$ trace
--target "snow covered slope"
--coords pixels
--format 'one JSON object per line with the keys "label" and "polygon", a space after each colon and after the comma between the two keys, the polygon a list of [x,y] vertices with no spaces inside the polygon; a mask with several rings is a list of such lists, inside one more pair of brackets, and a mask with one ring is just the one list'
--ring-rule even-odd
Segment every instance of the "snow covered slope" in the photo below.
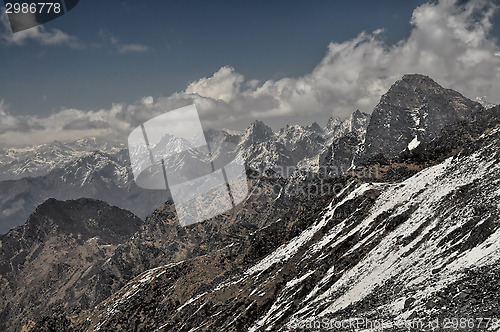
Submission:
{"label": "snow covered slope", "polygon": [[323,211],[310,219],[305,227],[300,227],[300,221],[287,216],[255,234],[252,239],[238,241],[216,252],[146,272],[132,281],[88,316],[86,331],[101,331],[111,329],[143,328],[152,331],[211,331],[216,328],[227,331],[293,330],[294,326],[307,322],[346,321],[354,318],[396,324],[403,321],[430,324],[437,321],[442,329],[446,318],[459,317],[475,318],[469,322],[479,329],[500,330],[499,324],[479,322],[479,318],[498,318],[500,313],[497,301],[500,284],[497,279],[500,259],[500,224],[498,220],[500,204],[500,129],[496,128],[442,163],[424,170],[400,183],[351,183],[343,188]]}

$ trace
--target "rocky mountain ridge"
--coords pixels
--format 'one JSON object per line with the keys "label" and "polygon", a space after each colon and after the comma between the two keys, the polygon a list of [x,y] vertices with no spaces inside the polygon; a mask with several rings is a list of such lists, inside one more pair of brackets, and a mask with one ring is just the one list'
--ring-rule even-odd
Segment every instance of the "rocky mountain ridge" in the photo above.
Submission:
{"label": "rocky mountain ridge", "polygon": [[[277,133],[258,120],[244,134],[212,131],[209,135],[219,142],[230,140],[260,166],[299,161],[310,166],[316,157],[319,165],[331,169],[342,165],[348,172],[324,174],[311,167],[284,178],[274,171],[248,171],[250,196],[235,209],[206,222],[184,227],[177,225],[173,202],[168,202],[151,215],[137,231],[101,256],[106,263],[98,261],[86,266],[85,275],[80,277],[60,276],[61,284],[71,279],[71,292],[59,298],[58,306],[23,317],[22,325],[26,331],[93,331],[114,330],[181,331],[221,329],[231,331],[295,330],[294,324],[321,320],[342,321],[355,317],[366,320],[405,321],[428,321],[461,315],[498,317],[495,298],[500,286],[495,280],[496,266],[500,259],[498,214],[500,169],[497,165],[500,157],[500,107],[484,108],[420,75],[403,77],[381,100],[381,119],[392,119],[387,127],[374,123],[371,131],[366,132],[365,142],[375,142],[379,131],[385,130],[406,140],[403,149],[392,157],[393,145],[368,157],[359,131],[352,130],[358,116],[354,114],[343,128],[352,128],[325,148],[330,128],[339,128],[339,122],[332,119],[324,129],[314,124],[308,127],[291,126]],[[87,188],[91,183],[114,185],[127,157],[126,153],[113,156],[98,155],[72,164],[71,173],[78,176],[67,180]],[[406,93],[409,82],[417,82],[413,91],[431,112],[447,111],[439,124],[433,128],[422,122],[422,128],[402,126],[415,111]],[[21,326],[9,310],[25,307],[17,300],[5,310],[8,326]],[[411,136],[417,128],[435,132],[413,146]],[[11,255],[6,261],[17,263],[17,256],[30,258],[33,254]],[[73,263],[79,268],[83,265],[76,259],[63,268],[71,271]],[[306,157],[317,146],[319,154]],[[97,173],[87,171],[97,165]],[[127,187],[127,181],[115,186]],[[51,218],[60,218],[53,210]]]}
{"label": "rocky mountain ridge", "polygon": [[[208,130],[204,133],[208,141],[233,144],[234,150],[227,150],[223,154],[235,155],[240,150],[248,167],[261,171],[267,168],[273,168],[288,178],[297,168],[317,171],[321,168],[332,174],[340,174],[378,155],[383,155],[388,160],[407,150],[421,151],[417,147],[436,138],[443,129],[461,121],[474,124],[476,114],[489,111],[477,103],[469,100],[453,90],[445,89],[427,76],[419,75],[405,75],[401,80],[397,81],[381,99],[372,116],[356,111],[346,120],[330,119],[323,129],[316,122],[309,126],[288,126],[276,133],[261,121],[256,121],[242,133],[225,130]],[[138,196],[145,197],[138,200],[143,204],[147,201],[158,202],[158,198],[146,199],[151,194],[136,187],[132,180],[127,149],[118,150],[111,143],[94,139],[85,139],[72,143],[57,143],[19,150],[11,149],[1,158],[0,169],[7,167],[4,177],[19,176],[49,172],[41,178],[23,178],[14,182],[0,181],[0,221],[2,225],[0,233],[5,233],[14,226],[22,224],[37,205],[50,197],[68,198],[91,197],[108,201],[123,208],[130,209],[143,218],[159,205],[150,204],[141,209],[135,208]],[[106,170],[86,158],[95,147],[112,152],[104,163],[113,165]],[[172,160],[172,167],[182,168],[186,164],[195,164],[197,156],[182,155],[180,160]],[[92,185],[84,182],[93,178],[89,175],[94,173],[97,179]],[[74,169],[74,163],[84,165],[81,170]],[[16,163],[24,165],[17,168]],[[154,192],[155,197],[162,196]],[[113,175],[108,172],[121,173]]]}
{"label": "rocky mountain ridge", "polygon": [[0,238],[0,331],[21,330],[20,318],[33,317],[56,311],[66,304],[81,296],[74,288],[75,282],[80,278],[91,278],[90,267],[96,264],[103,264],[119,245],[129,240],[131,236],[139,230],[144,222],[131,213],[111,206],[104,202],[84,198],[76,200],[63,202],[51,199],[40,205],[23,226],[19,226]]}
{"label": "rocky mountain ridge", "polygon": [[[495,300],[500,286],[494,277],[500,258],[500,225],[497,219],[500,202],[500,193],[497,189],[500,181],[500,128],[495,128],[467,144],[457,154],[398,183],[360,183],[353,178],[345,178],[344,189],[332,196],[322,196],[323,202],[315,200],[316,208],[297,205],[268,225],[215,251],[145,271],[92,311],[73,318],[62,316],[53,321],[58,327],[64,320],[70,329],[86,331],[121,330],[178,331],[223,329],[227,331],[291,331],[315,322],[343,322],[355,318],[359,321],[409,322],[428,325],[437,321],[439,329],[445,329],[446,317],[483,315],[496,318],[500,312]],[[500,325],[479,326],[480,321],[474,320],[475,330],[500,330]],[[387,331],[399,331],[401,327],[394,325]],[[42,327],[46,319],[39,322],[37,327]]]}
{"label": "rocky mountain ridge", "polygon": [[[101,144],[98,140],[90,141],[81,140],[76,143],[70,144],[56,143],[67,148],[63,158],[58,148],[51,152],[55,160],[38,150],[50,151],[50,147],[27,149],[37,151],[36,156],[44,154],[42,160],[47,164],[41,166],[36,162],[36,170],[26,166],[26,172],[17,174],[33,174],[50,170],[45,176],[27,177],[15,180],[0,181],[0,234],[5,233],[10,229],[23,223],[38,205],[50,197],[61,199],[75,199],[81,197],[89,197],[105,201],[122,208],[130,210],[143,219],[168,199],[168,192],[142,189],[134,183],[127,149],[108,148],[113,154],[102,151],[90,152],[88,147]],[[298,168],[314,169],[318,167],[319,154],[326,149],[325,144],[340,133],[353,131],[362,134],[368,115],[357,112],[334,128],[325,133],[317,123],[307,127],[297,126],[289,126],[276,133],[261,121],[255,121],[245,132],[241,133],[224,130],[208,130],[205,134],[207,141],[212,142],[233,144],[233,148],[224,152],[224,155],[235,155],[240,151],[248,167],[261,171],[267,168],[290,167],[290,172],[281,172],[281,176],[290,176],[292,172]],[[187,164],[192,168],[198,160],[196,155],[183,154],[172,160],[167,166],[182,170]],[[67,160],[71,159],[61,167],[53,168]],[[78,144],[84,147],[82,151],[75,149]],[[20,154],[12,149],[9,155]],[[33,165],[33,160],[29,159],[26,165]],[[8,165],[16,163],[12,160]]]}
{"label": "rocky mountain ridge", "polygon": [[[208,221],[187,227],[180,227],[175,214],[175,210],[172,202],[168,202],[149,217],[143,225],[126,241],[120,243],[118,247],[106,245],[111,251],[106,251],[105,262],[101,259],[87,262],[84,274],[60,275],[60,283],[66,283],[70,278],[71,293],[58,296],[57,306],[48,306],[46,311],[36,311],[42,318],[50,312],[54,313],[77,314],[83,310],[91,309],[125,285],[127,281],[152,267],[205,255],[224,248],[236,239],[244,238],[261,229],[265,229],[272,224],[276,217],[288,213],[289,207],[312,200],[305,195],[287,194],[287,181],[269,170],[265,176],[255,172],[248,174],[253,194],[235,209]],[[50,200],[39,207],[29,220],[37,220],[41,212],[50,217],[43,217],[51,223],[74,224],[66,220],[55,207],[54,200]],[[20,323],[27,328],[37,322],[36,317],[27,311],[22,320],[18,320],[12,315],[6,316],[7,331],[16,331]],[[5,296],[7,308],[19,307],[25,304],[16,297],[10,298]],[[96,215],[103,215],[89,204],[89,210],[82,216],[93,220]],[[24,225],[4,235],[0,240],[7,238],[14,238],[22,232]],[[64,268],[70,271],[81,268],[77,261],[68,260]],[[54,287],[46,286],[46,291],[50,294],[59,292],[60,284],[55,282]],[[10,250],[16,243],[6,241],[0,250]],[[12,255],[4,259],[7,265],[13,259]],[[314,210],[309,207],[308,211],[301,209],[303,215]],[[21,280],[27,277],[23,275],[16,275]],[[32,289],[35,294],[39,294],[39,289]],[[63,247],[68,242],[63,240]],[[102,244],[102,239],[96,242]],[[40,306],[44,302],[39,300]],[[53,244],[48,245],[53,249]],[[64,252],[63,248],[57,249]],[[59,202],[63,205],[68,203]]]}
{"label": "rocky mountain ridge", "polygon": [[[371,116],[357,111],[344,121],[331,118],[323,129],[316,122],[309,126],[287,126],[276,133],[261,121],[256,121],[242,133],[225,130],[208,130],[204,133],[208,141],[226,144],[232,144],[233,148],[217,154],[235,156],[240,151],[248,167],[261,171],[267,168],[273,168],[283,176],[289,177],[298,169],[313,171],[321,170],[329,174],[340,174],[366,163],[372,158],[389,160],[399,155],[421,155],[424,146],[437,138],[442,131],[464,121],[473,124],[478,114],[485,114],[497,108],[485,109],[478,103],[469,100],[453,90],[445,89],[428,77],[414,74],[405,76],[394,84],[381,100]],[[122,208],[128,209],[144,218],[167,199],[168,193],[153,192],[138,188],[132,178],[127,149],[118,150],[106,142],[89,139],[70,144],[54,143],[57,147],[48,158],[49,146],[27,149],[23,154],[36,152],[46,164],[37,170],[26,167],[15,176],[36,173],[43,169],[53,169],[43,177],[25,178],[14,181],[0,181],[0,233],[5,233],[14,226],[22,224],[37,205],[49,197],[64,198],[90,197],[107,201]],[[174,160],[167,166],[179,169],[197,164],[198,156],[185,154]],[[88,152],[95,147],[102,147],[115,154]],[[61,168],[51,168],[80,154],[84,156],[69,161]],[[13,149],[2,159],[15,158]],[[32,160],[28,159],[27,165],[33,165]],[[1,165],[10,165],[16,161],[12,161]]]}
{"label": "rocky mountain ridge", "polygon": [[405,76],[392,85],[388,92],[382,96],[380,101],[372,113],[366,134],[366,140],[363,148],[362,159],[366,159],[381,153],[388,158],[393,158],[407,148],[415,147],[422,142],[428,142],[437,137],[445,126],[461,121],[471,119],[474,114],[484,109],[482,105],[467,98],[453,90],[444,88],[427,76],[412,74]]}
{"label": "rocky mountain ridge", "polygon": [[[355,136],[359,141],[353,157],[356,165],[382,152],[386,158],[393,158],[407,148],[414,148],[423,142],[428,142],[437,137],[443,128],[460,121],[471,120],[474,114],[486,109],[478,102],[470,100],[455,91],[444,88],[427,76],[415,74],[410,74],[397,81],[382,98],[370,116],[357,110],[346,120],[330,118],[324,128],[314,122],[311,126],[288,126],[274,133],[272,129],[260,121],[255,121],[242,133],[225,130],[207,130],[204,135],[209,142],[227,142],[237,145],[242,152],[249,167],[256,169],[293,166],[315,170],[321,165],[346,164],[343,160],[325,161],[325,153],[334,156],[333,150],[338,147],[337,141],[344,137],[344,142]],[[89,138],[70,143],[56,143],[17,149],[3,149],[0,159],[0,180],[15,179],[31,176],[47,175],[51,170],[66,166],[69,162],[90,154],[97,150],[115,156],[127,154],[124,145],[93,138]],[[123,166],[128,166],[128,158],[122,158]]]}

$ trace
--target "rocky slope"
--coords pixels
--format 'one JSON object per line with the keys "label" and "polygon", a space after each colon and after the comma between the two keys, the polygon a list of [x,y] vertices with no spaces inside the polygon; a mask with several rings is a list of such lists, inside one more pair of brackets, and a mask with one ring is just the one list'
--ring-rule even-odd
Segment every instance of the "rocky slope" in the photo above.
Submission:
{"label": "rocky slope", "polygon": [[75,282],[81,278],[91,277],[89,268],[96,264],[103,264],[119,245],[127,241],[142,225],[144,222],[129,212],[92,199],[83,199],[63,202],[50,199],[38,207],[25,224],[0,237],[0,331],[19,331],[22,325],[29,325],[28,317],[34,317],[56,311],[63,308],[82,295],[74,288]]}
{"label": "rocky slope", "polygon": [[325,129],[325,143],[319,153],[314,158],[312,170],[328,169],[330,174],[341,174],[347,171],[359,157],[362,152],[362,146],[365,140],[366,131],[370,120],[370,115],[356,110],[350,117],[343,121],[336,119],[330,118]]}
{"label": "rocky slope", "polygon": [[324,151],[319,157],[319,166],[328,170],[328,174],[335,175],[340,175],[346,173],[355,166],[354,161],[359,155],[362,142],[359,136],[354,133],[348,133],[337,140]]}
{"label": "rocky slope", "polygon": [[[476,318],[470,322],[478,329],[500,330],[500,326],[477,319],[483,317],[497,318],[500,313],[496,300],[500,285],[495,277],[500,259],[500,226],[498,222],[500,169],[500,129],[496,128],[469,144],[456,155],[399,183],[365,183],[349,182],[340,193],[323,204],[317,200],[304,215],[298,205],[268,226],[215,252],[144,272],[90,313],[72,321],[73,327],[89,331],[126,330],[171,331],[210,331],[216,328],[226,331],[294,330],[297,326],[319,322],[343,322],[357,317],[361,322],[375,321],[393,324],[406,321],[415,324],[439,324],[439,329],[445,329],[446,317]],[[394,324],[389,330],[401,330]]]}
{"label": "rocky slope", "polygon": [[[51,324],[56,314],[74,315],[94,307],[125,285],[128,280],[151,268],[173,262],[205,255],[223,248],[230,244],[236,239],[243,238],[259,229],[268,227],[279,216],[288,212],[291,200],[310,200],[306,195],[287,193],[287,181],[271,171],[266,172],[265,177],[258,173],[249,171],[248,175],[252,194],[233,210],[205,222],[186,227],[180,227],[172,202],[168,202],[149,217],[140,229],[117,246],[103,245],[107,252],[100,252],[103,256],[99,259],[89,259],[85,255],[66,260],[63,269],[68,272],[53,277],[59,282],[44,285],[46,297],[40,297],[41,291],[30,283],[25,275],[18,275],[18,283],[27,285],[25,291],[29,290],[40,299],[36,302],[39,307],[45,306],[47,310],[25,311],[21,321],[17,315],[12,315],[9,308],[18,306],[17,294],[23,294],[18,290],[13,290],[11,294],[4,297],[6,309],[3,310],[6,331],[16,331],[21,323],[27,329],[36,324]],[[53,206],[66,203],[50,200],[39,207],[36,213],[30,217],[30,221],[39,219],[40,212],[44,212],[45,219],[58,221],[64,220],[65,214],[60,214]],[[51,241],[45,240],[50,247],[63,252],[62,257],[66,257],[64,246],[68,241],[62,238]],[[87,242],[102,249],[102,240],[79,243],[82,250],[87,251]],[[95,211],[81,214],[81,218],[88,223],[93,223]],[[13,230],[2,238],[15,238],[23,226]],[[99,215],[104,214],[114,220],[115,211],[99,211]],[[72,221],[68,220],[64,223],[75,229]],[[41,267],[37,266],[29,270],[41,272]],[[85,273],[80,273],[81,266],[85,266]],[[87,208],[96,210],[90,203]],[[33,238],[27,237],[27,244]],[[60,285],[69,285],[68,289]]]}
{"label": "rocky slope", "polygon": [[353,168],[364,152],[363,145],[365,140],[366,130],[370,120],[369,115],[356,110],[349,118],[344,121],[334,120],[331,117],[326,127],[327,137],[326,143],[317,157],[318,170],[320,170],[324,173],[332,175],[340,175],[345,173],[349,170]]}
{"label": "rocky slope", "polygon": [[[324,129],[315,123],[309,127],[289,126],[276,133],[258,120],[242,134],[225,131],[210,131],[205,134],[210,141],[234,143],[255,169],[292,165],[305,165],[309,172],[296,172],[284,178],[269,169],[263,174],[248,169],[250,196],[234,209],[208,221],[186,227],[179,227],[172,202],[168,202],[149,217],[141,228],[89,264],[73,259],[62,269],[72,271],[86,267],[85,273],[77,275],[59,274],[58,283],[45,284],[46,294],[55,294],[36,302],[38,307],[23,311],[23,321],[10,314],[15,291],[5,298],[4,324],[12,330],[22,323],[26,331],[166,331],[225,330],[230,331],[291,330],[300,322],[324,320],[337,321],[354,317],[391,322],[420,319],[427,321],[460,315],[475,317],[499,317],[494,300],[498,289],[495,266],[500,258],[498,243],[498,216],[500,170],[497,166],[500,155],[500,107],[486,109],[421,75],[410,75],[397,82],[381,100],[379,122],[372,119],[363,145],[367,116],[358,111],[343,123],[332,119]],[[84,188],[79,193],[98,196],[110,188],[119,193],[107,199],[126,198],[142,204],[148,196],[125,195],[132,176],[126,167],[127,151],[114,155],[94,154],[55,174],[53,181],[64,188]],[[395,145],[374,144],[381,122],[390,134]],[[318,167],[350,169],[350,172],[312,173]],[[394,137],[405,136],[406,143],[398,153]],[[37,190],[18,195],[12,189],[5,197],[27,197]],[[36,188],[51,189],[51,184],[39,179]],[[94,217],[81,213],[87,224]],[[434,119],[439,125],[427,124],[426,119]],[[14,262],[21,253],[8,258]],[[56,179],[66,179],[66,187]],[[38,310],[48,303],[47,311]],[[62,284],[72,285],[67,291]],[[416,112],[416,104],[424,106]]]}

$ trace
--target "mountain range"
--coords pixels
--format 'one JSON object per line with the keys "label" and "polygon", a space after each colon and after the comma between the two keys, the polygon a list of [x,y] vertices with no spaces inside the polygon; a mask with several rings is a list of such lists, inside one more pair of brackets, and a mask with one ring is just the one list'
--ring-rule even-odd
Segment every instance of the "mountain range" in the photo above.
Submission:
{"label": "mountain range", "polygon": [[[0,181],[0,234],[4,233],[16,226],[22,225],[37,206],[49,198],[66,199],[76,199],[82,197],[98,199],[131,211],[140,217],[145,218],[168,199],[169,195],[165,190],[146,190],[137,186],[133,180],[128,150],[121,145],[111,147],[109,142],[93,138],[70,143],[60,143],[17,149],[9,149],[8,154],[0,165],[0,178],[13,179]],[[228,152],[234,155],[240,150],[248,167],[261,171],[267,168],[290,168],[287,175],[281,172],[283,176],[289,176],[297,168],[317,169],[319,165],[319,157],[327,146],[346,133],[352,133],[362,136],[368,122],[368,115],[357,111],[349,118],[343,121],[331,119],[324,131],[316,122],[310,126],[289,126],[276,133],[261,121],[255,121],[242,133],[225,130],[206,130],[205,135],[208,142],[234,144],[236,149]],[[166,165],[175,171],[193,167],[198,162],[197,155],[183,154]],[[18,161],[14,156],[20,156]]]}
{"label": "mountain range", "polygon": [[61,142],[57,141],[51,143],[32,146],[27,146],[19,148],[0,148],[0,181],[20,179],[26,177],[35,177],[45,175],[54,169],[63,167],[70,162],[74,160],[88,155],[96,151],[113,155],[125,148],[125,144],[107,139],[90,137],[71,142]]}
{"label": "mountain range", "polygon": [[[179,225],[172,200],[157,193],[134,187],[126,150],[87,154],[41,176],[0,182],[2,209],[14,215],[26,207],[34,208],[23,224],[0,236],[0,280],[1,286],[0,329],[8,331],[288,331],[306,329],[314,331],[338,329],[335,323],[360,324],[352,330],[369,330],[368,322],[386,323],[386,331],[408,330],[395,322],[418,324],[416,330],[446,330],[446,318],[465,317],[472,330],[500,330],[500,325],[485,319],[499,317],[497,298],[500,288],[498,280],[500,253],[498,210],[500,206],[500,167],[500,106],[486,108],[454,91],[443,88],[427,76],[412,74],[399,79],[382,97],[371,116],[356,110],[347,120],[330,119],[326,125],[288,126],[276,132],[258,120],[242,133],[212,130],[205,132],[208,141],[236,143],[246,161],[249,196],[235,208],[209,220],[185,227]],[[59,190],[64,202],[48,198]],[[123,208],[131,211],[143,209],[142,220]]]}
{"label": "mountain range", "polygon": [[[330,118],[323,128],[315,122],[309,126],[292,125],[275,132],[262,121],[255,121],[242,133],[226,130],[206,130],[205,135],[208,142],[233,144],[235,149],[221,154],[235,155],[240,151],[248,167],[260,171],[271,168],[287,178],[296,170],[319,171],[330,174],[341,174],[375,156],[382,155],[389,159],[397,156],[405,150],[413,150],[421,143],[428,143],[437,137],[442,129],[460,121],[472,120],[475,114],[483,112],[485,108],[479,103],[468,99],[455,91],[444,88],[427,76],[412,74],[399,79],[382,98],[370,116],[357,110],[344,120]],[[141,189],[134,183],[127,150],[123,144],[92,138],[69,143],[56,143],[8,150],[0,160],[0,179],[10,179],[14,181],[0,181],[0,235],[18,225],[22,225],[35,208],[49,198],[70,199],[85,197],[98,199],[131,211],[143,219],[168,199],[168,192]],[[195,166],[199,159],[198,155],[183,154],[166,165],[176,171]]]}

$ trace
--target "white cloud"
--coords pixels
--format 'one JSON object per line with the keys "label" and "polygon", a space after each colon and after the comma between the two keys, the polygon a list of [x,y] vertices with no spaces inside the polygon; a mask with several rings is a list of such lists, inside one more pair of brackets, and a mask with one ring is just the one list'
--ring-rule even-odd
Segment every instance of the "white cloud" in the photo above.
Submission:
{"label": "white cloud", "polygon": [[254,81],[245,82],[244,77],[231,68],[223,67],[211,77],[201,79],[190,84],[184,93],[185,97],[191,96],[199,105],[200,111],[209,116],[214,126],[242,118],[269,117],[326,113],[342,117],[348,116],[355,108],[370,113],[383,95],[393,83],[407,73],[418,73],[428,75],[444,86],[455,89],[472,99],[483,96],[495,103],[500,103],[500,47],[497,40],[489,36],[492,26],[492,19],[499,8],[492,1],[480,0],[471,0],[462,5],[454,0],[442,0],[437,3],[424,4],[414,10],[411,21],[413,28],[409,37],[394,45],[387,45],[381,37],[385,29],[379,29],[371,33],[361,32],[356,38],[340,43],[330,43],[326,55],[312,72],[302,77],[267,81],[262,84]]}
{"label": "white cloud", "polygon": [[[45,131],[49,137],[73,137],[97,132],[125,136],[138,125],[164,112],[195,103],[206,127],[224,127],[227,123],[247,119],[309,115],[319,113],[345,117],[357,108],[369,113],[393,83],[407,73],[420,73],[430,76],[443,86],[455,89],[472,99],[483,96],[496,105],[500,102],[500,47],[497,40],[489,36],[492,26],[492,19],[498,8],[489,0],[471,0],[459,7],[454,0],[442,0],[436,3],[422,5],[414,10],[411,21],[413,28],[409,37],[394,45],[387,45],[381,37],[384,31],[378,30],[372,33],[360,33],[356,38],[340,43],[330,43],[325,56],[312,72],[299,78],[286,78],[264,82],[248,81],[231,67],[223,67],[212,76],[190,83],[185,91],[156,99],[146,97],[131,105],[115,104],[108,110],[92,111],[64,110],[47,118],[23,117],[13,117],[3,110],[5,103],[0,104],[1,118],[0,141],[14,143],[29,139],[30,135],[39,139]],[[117,38],[103,32],[103,37],[113,45],[121,45]]]}
{"label": "white cloud", "polygon": [[[120,42],[119,38],[113,35],[109,32],[101,29],[99,35],[103,40],[106,43],[110,45],[115,48],[118,53],[122,54],[131,52],[135,52],[140,53],[149,51],[152,49],[148,46],[144,45],[135,43],[131,44],[124,44]],[[103,45],[95,44],[95,46],[99,47]]]}
{"label": "white cloud", "polygon": [[144,45],[138,44],[119,44],[121,45],[117,45],[118,51],[119,53],[138,52],[145,52],[151,49],[150,48],[150,47]]}
{"label": "white cloud", "polygon": [[141,100],[141,102],[149,108],[153,106],[154,100],[152,96],[146,96],[148,97],[143,97]]}
{"label": "white cloud", "polygon": [[210,78],[202,78],[195,82],[189,84],[186,90],[186,94],[198,94],[199,96],[206,97],[218,100],[222,100],[226,102],[230,102],[235,97],[239,95],[241,85],[245,78],[241,75],[236,73],[233,68],[227,67],[223,67]]}
{"label": "white cloud", "polygon": [[[14,33],[12,33],[8,17],[3,7],[0,17],[0,40],[7,44],[14,44],[19,46],[23,45],[28,41],[34,41],[42,45],[48,45],[52,46],[59,45],[66,45],[72,48],[81,48],[85,45],[79,41],[78,38],[67,34],[58,29],[47,30],[43,25],[36,26],[32,28]],[[28,15],[24,14],[19,16],[12,14],[11,16],[14,25],[23,26],[32,26],[37,23],[34,15]]]}

